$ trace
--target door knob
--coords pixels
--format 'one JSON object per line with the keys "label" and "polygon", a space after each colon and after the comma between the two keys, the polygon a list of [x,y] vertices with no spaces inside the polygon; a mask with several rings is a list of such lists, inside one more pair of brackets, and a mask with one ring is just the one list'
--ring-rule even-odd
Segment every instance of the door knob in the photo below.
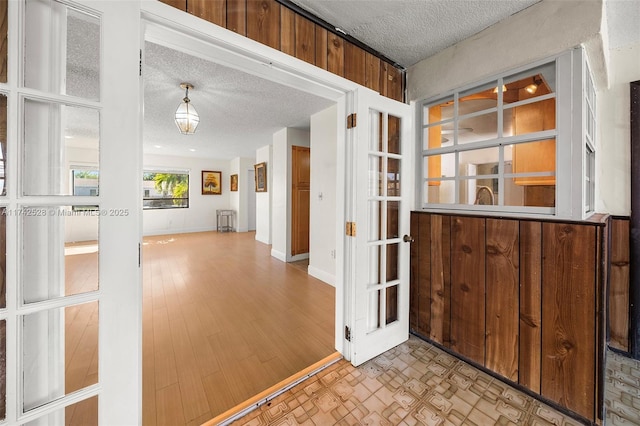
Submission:
{"label": "door knob", "polygon": [[413,237],[409,235],[404,235],[403,240],[405,242],[413,243],[415,241]]}

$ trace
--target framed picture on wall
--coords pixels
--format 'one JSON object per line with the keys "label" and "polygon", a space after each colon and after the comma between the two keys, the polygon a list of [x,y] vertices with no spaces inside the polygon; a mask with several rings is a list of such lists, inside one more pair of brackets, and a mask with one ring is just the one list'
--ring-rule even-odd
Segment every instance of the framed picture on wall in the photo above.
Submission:
{"label": "framed picture on wall", "polygon": [[267,163],[264,162],[254,165],[255,175],[255,192],[267,192],[267,175],[266,164]]}
{"label": "framed picture on wall", "polygon": [[230,191],[234,191],[232,192],[238,191],[238,175],[236,174],[234,174],[230,176]]}
{"label": "framed picture on wall", "polygon": [[222,186],[221,177],[221,171],[202,171],[202,195],[220,195]]}

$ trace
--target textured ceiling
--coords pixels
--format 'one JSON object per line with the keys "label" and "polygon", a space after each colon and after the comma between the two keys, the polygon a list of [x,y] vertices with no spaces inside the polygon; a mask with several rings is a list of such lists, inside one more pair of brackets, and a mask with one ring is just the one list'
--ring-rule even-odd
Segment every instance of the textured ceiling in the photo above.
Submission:
{"label": "textured ceiling", "polygon": [[481,31],[486,28],[536,3],[541,0],[347,0],[291,0],[296,4],[326,21],[405,67],[410,66]]}
{"label": "textured ceiling", "polygon": [[[254,157],[256,148],[272,143],[272,133],[284,127],[308,127],[310,115],[329,106],[329,101],[165,48],[147,42],[145,57],[145,115],[144,152],[150,153],[228,159],[239,157]],[[339,28],[403,66],[408,67],[538,2],[537,0],[292,0],[298,5]],[[640,0],[605,0],[606,7],[610,48],[619,48],[640,42]],[[196,135],[179,135],[172,116],[185,93],[178,86],[185,80],[195,85],[190,97],[201,118]]]}
{"label": "textured ceiling", "polygon": [[[145,46],[144,86],[144,152],[149,154],[174,155],[226,159],[241,157],[253,158],[257,148],[270,144],[273,133],[285,127],[308,128],[311,115],[332,105],[330,101],[275,83],[210,62],[155,44],[147,42]],[[181,82],[188,82],[194,85],[194,89],[189,91],[190,102],[200,116],[200,123],[194,135],[183,135],[179,133],[174,121],[174,114],[185,93],[179,86]]]}
{"label": "textured ceiling", "polygon": [[636,0],[606,0],[606,9],[610,48],[616,49],[626,47],[633,44],[640,43],[640,1]]}

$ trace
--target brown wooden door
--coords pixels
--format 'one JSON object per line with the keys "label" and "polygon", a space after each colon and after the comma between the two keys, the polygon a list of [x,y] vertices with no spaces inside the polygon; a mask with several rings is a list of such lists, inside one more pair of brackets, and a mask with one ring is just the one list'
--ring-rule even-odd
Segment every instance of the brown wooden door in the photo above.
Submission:
{"label": "brown wooden door", "polygon": [[291,255],[293,256],[309,252],[309,226],[310,192],[310,148],[297,146],[292,146],[292,218],[291,241]]}

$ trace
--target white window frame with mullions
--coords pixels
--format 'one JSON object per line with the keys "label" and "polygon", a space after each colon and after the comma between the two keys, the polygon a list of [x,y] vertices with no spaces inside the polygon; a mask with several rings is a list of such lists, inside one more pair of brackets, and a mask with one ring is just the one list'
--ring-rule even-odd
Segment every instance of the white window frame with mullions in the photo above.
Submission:
{"label": "white window frame with mullions", "polygon": [[[417,153],[419,177],[417,191],[419,206],[422,210],[506,215],[510,216],[551,217],[580,220],[594,213],[595,163],[595,92],[584,49],[579,47],[550,58],[533,63],[525,67],[509,70],[486,79],[419,102],[417,112]],[[463,115],[459,114],[458,100],[466,95],[486,90],[491,87],[503,87],[504,82],[513,81],[514,77],[530,75],[533,70],[554,66],[554,91],[545,95],[508,104],[503,103],[502,91],[497,91],[497,106]],[[503,120],[504,112],[517,107],[534,103],[546,99],[555,99],[555,129],[516,135],[503,134]],[[505,170],[505,150],[516,144],[555,139],[555,170],[515,174]],[[537,179],[555,177],[555,202],[553,207],[506,205],[503,194],[505,180],[516,177]],[[495,113],[497,122],[496,137],[464,144],[458,142],[460,120]],[[488,174],[478,174],[470,177],[463,174],[459,164],[460,153],[483,149],[490,149],[498,152],[497,169]],[[460,202],[461,194],[470,178],[475,179],[491,179],[497,182],[498,190],[494,205],[480,205]],[[429,157],[447,155],[455,159],[454,171],[447,176],[429,176]],[[430,146],[428,129],[435,124],[441,126],[448,125],[452,128],[451,137],[454,143]],[[441,202],[430,187],[429,182],[448,182],[449,186],[456,185],[452,202]],[[429,109],[448,101],[453,105],[453,116],[429,123]]]}

